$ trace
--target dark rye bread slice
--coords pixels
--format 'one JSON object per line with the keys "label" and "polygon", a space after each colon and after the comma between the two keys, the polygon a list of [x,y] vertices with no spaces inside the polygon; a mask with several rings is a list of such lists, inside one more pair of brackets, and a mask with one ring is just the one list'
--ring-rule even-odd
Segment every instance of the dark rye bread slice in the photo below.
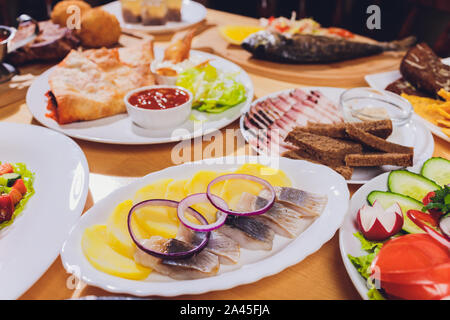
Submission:
{"label": "dark rye bread slice", "polygon": [[[334,138],[348,138],[348,135],[346,133],[346,124],[345,122],[329,124],[317,123],[312,122],[308,122],[308,125],[303,127],[298,127],[294,129],[315,134],[320,135],[326,136]],[[362,130],[384,139],[390,136],[393,129],[391,120],[379,120],[375,121],[368,121],[356,122],[354,123],[356,127]]]}
{"label": "dark rye bread slice", "polygon": [[335,171],[340,174],[347,180],[351,179],[351,178],[353,174],[353,168],[346,166],[341,165],[339,166],[334,166],[325,164],[310,157],[308,155],[302,156],[295,150],[291,150],[282,154],[282,156],[292,159],[300,160],[304,160],[319,164],[323,164],[328,166]]}
{"label": "dark rye bread slice", "polygon": [[297,150],[293,150],[289,151],[292,155],[297,157],[300,159],[305,159],[318,162],[325,165],[335,167],[344,166],[345,164],[345,158],[336,158],[338,159],[333,158],[319,159],[301,149],[295,149]]}
{"label": "dark rye bread slice", "polygon": [[289,133],[285,139],[285,141],[289,142],[296,146],[301,150],[305,152],[315,159],[324,162],[331,159],[338,160],[344,160],[346,154],[353,153],[362,153],[362,145],[358,143],[349,141],[341,140],[300,131],[294,130]]}
{"label": "dark rye bread slice", "polygon": [[[360,142],[365,145],[371,148],[389,153],[402,153],[413,154],[414,149],[411,147],[404,146],[390,142],[363,131],[351,124],[349,122],[346,127],[346,131],[350,138]],[[347,154],[353,153],[352,151]]]}
{"label": "dark rye bread slice", "polygon": [[419,90],[429,93],[431,95],[435,97],[440,88],[450,92],[450,66],[443,64],[440,59],[426,43],[420,43],[408,50],[402,60],[400,67],[400,72],[405,80],[406,80]]}
{"label": "dark rye bread slice", "polygon": [[348,154],[345,158],[345,162],[347,166],[358,167],[366,167],[388,165],[392,165],[404,167],[409,167],[413,165],[413,154],[403,153],[367,153],[363,154]]}

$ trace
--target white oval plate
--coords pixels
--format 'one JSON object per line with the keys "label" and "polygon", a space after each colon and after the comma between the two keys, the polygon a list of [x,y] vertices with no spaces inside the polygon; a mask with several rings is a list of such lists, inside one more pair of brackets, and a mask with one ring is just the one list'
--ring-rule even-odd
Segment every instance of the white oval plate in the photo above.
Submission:
{"label": "white oval plate", "polygon": [[[434,151],[434,140],[429,130],[417,118],[417,116],[413,116],[411,122],[400,127],[394,127],[393,132],[387,140],[396,143],[414,147],[414,154],[413,167],[408,169],[413,170],[417,167],[421,167],[424,161],[431,157]],[[367,167],[355,168],[351,179],[346,181],[350,184],[364,184],[374,177],[387,171],[392,170],[393,166],[383,166],[381,167]],[[320,91],[329,99],[338,105],[339,97],[346,89],[329,87],[300,87],[300,89],[307,91],[312,90],[316,90]],[[282,93],[291,91],[291,89],[273,93],[253,101],[245,111],[247,112],[250,108],[261,101],[271,97],[276,96]],[[240,117],[240,131],[248,143],[250,135],[245,129],[244,124],[244,119],[245,113]],[[257,153],[262,154],[261,150],[258,150],[253,144],[249,144]]]}
{"label": "white oval plate", "polygon": [[[217,158],[171,167],[136,180],[128,185],[113,192],[107,197],[101,200],[85,213],[71,232],[61,251],[61,255],[64,267],[70,272],[75,272],[84,282],[114,293],[125,293],[140,296],[156,295],[161,296],[173,296],[185,294],[198,294],[216,290],[223,290],[232,288],[236,286],[254,282],[260,279],[280,272],[286,268],[301,261],[307,256],[315,252],[325,243],[332,238],[336,231],[340,226],[348,209],[349,193],[345,180],[338,174],[327,167],[310,163],[305,161],[296,161],[284,158],[278,158],[248,157],[243,156],[234,158]],[[166,178],[187,179],[200,170],[208,170],[225,171],[234,170],[244,163],[256,161],[282,169],[293,181],[293,186],[309,191],[328,195],[328,203],[323,213],[308,229],[295,239],[291,239],[275,236],[272,252],[241,249],[241,259],[237,265],[229,266],[221,265],[219,272],[216,276],[202,279],[178,281],[153,273],[145,281],[134,281],[112,276],[97,270],[86,259],[81,248],[81,240],[83,232],[86,228],[96,224],[105,224],[107,219],[117,204],[127,199],[132,199],[136,191],[155,180]]]}
{"label": "white oval plate", "polygon": [[[393,71],[389,72],[365,75],[366,82],[373,88],[377,89],[384,90],[388,85],[401,77],[400,71]],[[416,116],[432,133],[446,141],[450,143],[450,137],[443,133],[439,127],[419,116],[417,114]],[[450,57],[441,60],[444,63],[450,65]]]}
{"label": "white oval plate", "polygon": [[12,224],[0,230],[0,299],[15,299],[19,297],[39,279],[57,257],[64,241],[67,237],[70,230],[78,220],[84,207],[88,191],[89,168],[84,154],[75,142],[66,136],[39,126],[8,123],[2,122],[0,126],[0,142],[1,150],[0,162],[24,162],[29,170],[35,173],[35,193],[29,200],[23,212],[14,220]]}
{"label": "white oval plate", "polygon": [[[78,122],[60,126],[56,121],[47,117],[47,99],[45,95],[50,89],[48,82],[48,78],[54,67],[41,74],[32,84],[27,93],[26,99],[27,105],[31,113],[39,122],[47,127],[63,133],[74,138],[90,141],[105,143],[130,145],[145,144],[155,144],[172,142],[190,139],[211,133],[228,125],[240,117],[243,110],[247,109],[253,99],[254,91],[252,81],[246,72],[234,63],[214,55],[191,49],[191,55],[197,55],[211,60],[211,64],[219,69],[237,73],[236,80],[241,82],[245,86],[247,99],[241,103],[219,114],[210,114],[193,110],[192,115],[199,121],[188,120],[177,128],[158,132],[141,129],[134,125],[126,113],[97,120]],[[155,59],[161,58],[163,54],[163,48],[155,48]]]}
{"label": "white oval plate", "polygon": [[182,21],[178,22],[169,22],[164,25],[151,25],[147,26],[139,23],[128,23],[124,21],[122,14],[120,1],[115,1],[105,5],[101,8],[116,16],[122,28],[132,30],[141,31],[154,34],[170,33],[187,28],[204,20],[206,17],[207,12],[205,7],[200,3],[188,0],[183,0],[182,11],[181,9]]}
{"label": "white oval plate", "polygon": [[356,215],[359,209],[365,204],[367,204],[367,197],[369,193],[375,190],[383,191],[387,191],[387,180],[390,173],[387,172],[378,176],[365,184],[355,192],[350,201],[350,208],[339,231],[339,243],[341,255],[348,274],[355,287],[363,299],[368,300],[367,292],[369,290],[366,284],[366,280],[360,275],[348,258],[348,254],[355,256],[360,256],[368,254],[361,247],[360,241],[353,234],[359,231],[356,226]]}

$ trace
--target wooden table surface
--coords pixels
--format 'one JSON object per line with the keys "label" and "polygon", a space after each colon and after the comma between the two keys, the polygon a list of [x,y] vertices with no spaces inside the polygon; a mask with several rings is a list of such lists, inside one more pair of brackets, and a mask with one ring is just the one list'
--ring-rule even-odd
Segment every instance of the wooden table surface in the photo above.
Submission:
{"label": "wooden table surface", "polygon": [[[175,299],[288,299],[361,299],[346,273],[340,254],[337,234],[318,251],[297,264],[276,275],[265,278],[255,283],[240,286],[229,290],[212,292],[193,296],[180,296]],[[131,146],[110,145],[76,140],[86,155],[90,170],[90,190],[85,208],[87,211],[97,201],[114,189],[136,178],[171,166],[171,151],[174,144]],[[20,299],[60,299],[75,298],[90,295],[102,296],[111,294],[100,289],[82,284],[73,289],[74,278],[64,270],[59,257],[47,271]],[[34,77],[50,66],[33,65],[21,69],[21,74],[12,81],[0,86],[0,121],[36,124],[25,103],[25,96],[27,87]],[[255,99],[276,91],[295,87],[301,84],[275,80],[260,75],[249,73],[255,87]],[[200,29],[214,28],[218,25],[256,23],[253,19],[212,10],[208,10],[207,20]],[[447,142],[433,136],[435,141],[435,155],[450,158],[450,148]],[[160,35],[155,38],[156,44],[164,43],[170,40],[170,35]],[[124,34],[120,40],[123,45],[137,40]],[[238,128],[238,120],[226,128]],[[359,86],[366,86],[362,74]],[[355,192],[359,186],[350,186],[350,192]],[[328,86],[343,86],[334,82]],[[193,48],[197,47],[194,39]],[[208,143],[203,143],[204,148]]]}

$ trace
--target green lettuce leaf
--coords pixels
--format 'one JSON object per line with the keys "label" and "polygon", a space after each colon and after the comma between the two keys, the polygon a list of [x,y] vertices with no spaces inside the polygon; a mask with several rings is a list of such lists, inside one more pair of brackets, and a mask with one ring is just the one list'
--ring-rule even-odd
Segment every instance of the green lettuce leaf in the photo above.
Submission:
{"label": "green lettuce leaf", "polygon": [[[364,238],[364,237],[359,231],[353,235],[359,240],[361,244],[361,248],[369,254],[357,257],[348,255],[349,260],[351,261],[354,266],[364,279],[369,279],[370,275],[370,267],[374,258],[375,258],[383,245],[383,242],[370,241]],[[374,287],[369,289],[368,294],[369,299],[374,300],[384,300],[384,298],[380,292]]]}
{"label": "green lettuce leaf", "polygon": [[217,69],[208,63],[193,68],[189,68],[179,75],[176,85],[183,87],[192,92],[194,96],[193,108],[201,112],[214,113],[221,113],[237,105],[246,100],[246,91],[243,84],[235,80],[236,73],[228,73]]}

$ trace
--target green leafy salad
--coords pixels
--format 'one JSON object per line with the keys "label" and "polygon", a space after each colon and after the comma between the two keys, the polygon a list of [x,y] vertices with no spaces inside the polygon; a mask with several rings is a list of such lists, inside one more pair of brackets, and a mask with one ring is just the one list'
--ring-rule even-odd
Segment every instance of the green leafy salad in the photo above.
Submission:
{"label": "green leafy salad", "polygon": [[29,199],[35,192],[33,184],[34,182],[34,173],[28,170],[24,163],[16,163],[12,164],[6,163],[2,164],[0,161],[0,230],[7,226],[9,226],[14,220],[24,209]]}
{"label": "green leafy salad", "polygon": [[[376,256],[383,245],[383,242],[376,242],[365,239],[363,235],[359,231],[353,235],[360,240],[361,248],[369,254],[357,257],[348,255],[349,259],[364,279],[369,279],[370,275],[370,267],[373,260]],[[382,294],[373,285],[368,292],[368,296],[370,300],[385,300]]]}
{"label": "green leafy salad", "polygon": [[246,100],[246,90],[243,84],[235,80],[237,73],[229,72],[225,72],[216,68],[209,63],[206,63],[186,70],[178,76],[176,85],[183,87],[191,91],[194,96],[193,103],[193,108],[199,111],[210,113],[221,113],[237,105]]}

